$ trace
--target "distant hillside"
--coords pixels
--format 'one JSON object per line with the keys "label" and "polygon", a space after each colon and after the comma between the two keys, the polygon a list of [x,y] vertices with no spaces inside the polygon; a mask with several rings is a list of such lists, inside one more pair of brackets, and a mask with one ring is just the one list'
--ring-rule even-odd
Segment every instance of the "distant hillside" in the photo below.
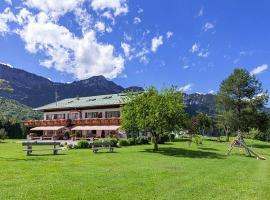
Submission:
{"label": "distant hillside", "polygon": [[8,80],[10,88],[11,86],[15,90],[11,93],[6,91],[0,91],[0,96],[7,98],[16,100],[21,103],[35,108],[55,101],[55,92],[57,89],[59,100],[72,97],[79,96],[87,96],[118,93],[128,90],[143,90],[143,88],[137,87],[133,87],[125,88],[116,84],[102,76],[98,76],[92,77],[88,79],[79,81],[75,81],[69,84],[65,83],[59,83],[53,82],[45,78],[25,71],[20,69],[13,68],[8,65],[0,64],[0,79]]}
{"label": "distant hillside", "polygon": [[207,113],[208,115],[213,116],[215,115],[215,95],[211,94],[201,94],[196,93],[192,94],[184,94],[184,101],[186,105],[186,110],[189,115],[193,116],[201,112],[203,113]]}
{"label": "distant hillside", "polygon": [[29,107],[19,103],[18,101],[2,98],[0,96],[0,115],[6,116],[20,120],[35,119],[41,119],[42,117],[42,113],[37,111],[33,111],[32,108]]}

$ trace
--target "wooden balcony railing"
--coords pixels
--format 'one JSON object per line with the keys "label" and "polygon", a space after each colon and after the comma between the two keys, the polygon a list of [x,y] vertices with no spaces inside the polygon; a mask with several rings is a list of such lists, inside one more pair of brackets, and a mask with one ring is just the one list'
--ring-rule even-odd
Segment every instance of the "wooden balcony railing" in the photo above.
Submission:
{"label": "wooden balcony railing", "polygon": [[120,118],[94,118],[90,119],[81,119],[69,120],[71,119],[65,120],[61,119],[57,120],[33,120],[25,121],[24,124],[26,127],[30,127],[30,128],[34,127],[43,126],[64,126],[68,127],[73,126],[96,126],[107,126],[114,125],[119,126],[120,124]]}

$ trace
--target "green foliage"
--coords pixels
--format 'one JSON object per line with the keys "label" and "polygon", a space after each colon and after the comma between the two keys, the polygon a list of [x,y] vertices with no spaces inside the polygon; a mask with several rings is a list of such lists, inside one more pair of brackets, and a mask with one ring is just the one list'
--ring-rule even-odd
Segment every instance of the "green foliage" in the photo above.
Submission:
{"label": "green foliage", "polygon": [[266,91],[263,91],[261,83],[257,80],[255,76],[250,74],[250,72],[244,69],[235,69],[233,73],[226,79],[221,83],[219,91],[217,97],[217,106],[218,115],[224,116],[228,111],[230,114],[226,116],[231,118],[226,120],[227,126],[234,130],[238,130],[246,131],[253,127],[257,117],[268,100],[268,95]]}
{"label": "green foliage", "polygon": [[159,92],[156,88],[150,87],[146,92],[135,94],[133,93],[128,95],[128,99],[126,99],[126,104],[122,110],[122,127],[126,132],[130,133],[138,132],[139,130],[151,132],[153,137],[154,145],[154,150],[157,151],[158,149],[158,141],[160,136],[167,133],[178,130],[182,127],[185,116],[185,107],[183,101],[183,97],[181,93],[176,92],[174,88],[167,89],[163,89]]}
{"label": "green foliage", "polygon": [[197,116],[197,122],[198,120],[197,126],[198,124],[198,129],[202,135],[204,135],[206,130],[208,130],[213,123],[212,124],[212,120],[207,114],[203,113],[199,113]]}
{"label": "green foliage", "polygon": [[0,128],[0,140],[2,140],[6,139],[7,135],[6,131],[4,131],[6,130],[2,128],[1,130]]}
{"label": "green foliage", "polygon": [[118,143],[120,147],[123,146],[129,146],[130,145],[128,139],[120,139]]}
{"label": "green foliage", "polygon": [[201,135],[194,135],[193,138],[194,142],[198,145],[202,144],[203,143],[203,139]]}
{"label": "green foliage", "polygon": [[135,138],[129,138],[127,139],[129,144],[130,145],[134,145],[138,144],[137,141],[137,139]]}
{"label": "green foliage", "polygon": [[0,91],[2,91],[13,92],[14,90],[9,84],[9,82],[3,79],[0,79]]}
{"label": "green foliage", "polygon": [[244,134],[245,137],[250,139],[254,139],[264,141],[269,141],[270,137],[270,131],[261,132],[259,129],[253,128],[251,129],[250,130],[250,131]]}
{"label": "green foliage", "polygon": [[15,118],[19,120],[38,119],[42,119],[42,113],[38,111],[35,111],[31,108],[22,104],[18,103],[17,101],[3,98],[0,97],[0,111],[1,115],[5,116],[9,118]]}
{"label": "green foliage", "polygon": [[145,144],[149,144],[149,139],[145,136],[140,136],[136,138],[136,144],[142,145]]}
{"label": "green foliage", "polygon": [[77,145],[79,149],[82,149],[89,148],[89,142],[86,140],[80,140]]}

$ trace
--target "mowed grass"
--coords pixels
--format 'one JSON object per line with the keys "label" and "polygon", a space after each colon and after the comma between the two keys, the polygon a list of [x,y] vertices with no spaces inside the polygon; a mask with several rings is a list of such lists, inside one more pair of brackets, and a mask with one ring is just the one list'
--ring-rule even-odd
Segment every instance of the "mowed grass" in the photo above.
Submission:
{"label": "mowed grass", "polygon": [[15,141],[10,140],[4,143],[0,143],[0,199],[55,199],[59,200],[76,199],[164,199],[216,199],[226,199],[263,200],[270,199],[270,144],[257,141],[248,141],[249,144],[253,144],[253,149],[268,159],[263,161],[244,156],[244,152],[234,150],[232,156],[225,156],[229,143],[205,140],[201,146],[193,144],[189,147],[186,141],[160,145],[160,152],[152,153],[152,145],[134,146],[115,149],[115,153],[109,153],[105,150],[94,155],[90,150],[76,150],[62,151],[60,155],[55,156],[38,152],[39,156],[26,156],[22,146]]}

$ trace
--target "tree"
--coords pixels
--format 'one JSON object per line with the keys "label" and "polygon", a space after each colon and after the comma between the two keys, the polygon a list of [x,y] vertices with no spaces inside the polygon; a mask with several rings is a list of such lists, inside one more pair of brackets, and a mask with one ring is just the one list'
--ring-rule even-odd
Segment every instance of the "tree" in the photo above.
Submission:
{"label": "tree", "polygon": [[198,125],[199,131],[200,131],[202,135],[204,135],[206,130],[210,128],[211,124],[211,119],[207,114],[203,113],[199,113],[197,116]]}
{"label": "tree", "polygon": [[233,113],[230,111],[223,111],[222,114],[218,115],[217,118],[217,127],[218,127],[223,130],[224,130],[224,131],[226,138],[226,142],[229,142],[230,133],[234,128]]}
{"label": "tree", "polygon": [[167,89],[163,89],[159,92],[155,87],[151,87],[146,91],[142,93],[129,94],[127,99],[125,99],[126,103],[122,110],[121,116],[122,122],[122,128],[126,131],[136,131],[140,130],[143,131],[150,132],[153,138],[154,146],[154,151],[158,151],[158,143],[160,136],[171,133],[173,131],[178,131],[182,126],[184,121],[185,115],[183,99],[182,94],[177,92],[174,88]]}
{"label": "tree", "polygon": [[248,131],[249,129],[256,119],[257,115],[262,112],[262,109],[268,100],[268,95],[266,91],[263,91],[261,83],[256,79],[255,75],[250,74],[247,70],[243,69],[235,69],[233,73],[226,79],[221,83],[220,88],[217,97],[217,105],[218,115],[221,116],[221,120],[226,119],[226,127],[232,128],[240,133],[240,131]]}
{"label": "tree", "polygon": [[3,79],[0,79],[0,91],[5,91],[12,92],[13,90],[13,89],[9,84],[9,82]]}

